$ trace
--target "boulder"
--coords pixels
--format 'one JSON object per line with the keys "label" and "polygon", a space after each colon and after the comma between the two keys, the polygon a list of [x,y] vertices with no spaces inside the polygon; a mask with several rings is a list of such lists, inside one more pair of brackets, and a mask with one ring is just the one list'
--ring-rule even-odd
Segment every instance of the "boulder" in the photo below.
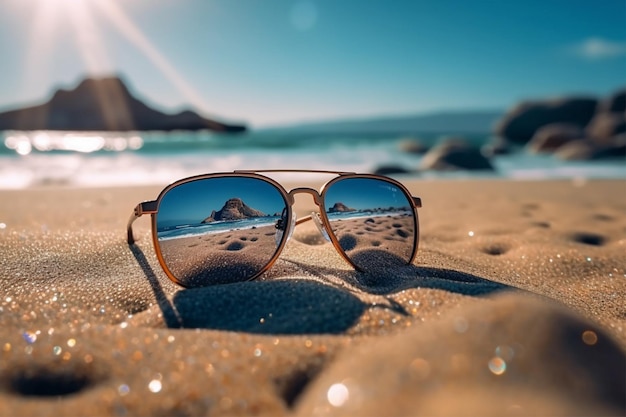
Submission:
{"label": "boulder", "polygon": [[534,153],[552,152],[567,143],[584,137],[584,132],[579,126],[572,124],[555,123],[555,124],[546,125],[538,129],[526,146],[527,150]]}
{"label": "boulder", "polygon": [[568,143],[559,148],[555,153],[556,157],[563,160],[589,160],[618,159],[616,158],[626,159],[626,134],[622,134],[612,139],[609,144],[601,144],[593,140],[587,139],[576,140]]}
{"label": "boulder", "polygon": [[421,155],[428,151],[428,147],[423,142],[418,139],[405,139],[400,142],[398,146],[401,151],[412,154]]}
{"label": "boulder", "polygon": [[612,139],[609,145],[599,147],[593,156],[593,159],[621,159],[626,161],[626,134],[621,134]]}
{"label": "boulder", "polygon": [[539,128],[553,123],[565,123],[584,128],[594,116],[598,102],[595,98],[579,97],[581,98],[572,98],[541,101],[524,102],[518,105],[506,114],[496,125],[495,134],[511,142],[525,144],[532,138]]}
{"label": "boulder", "polygon": [[385,175],[404,174],[408,174],[413,172],[403,167],[396,165],[382,165],[377,168],[374,172],[374,174],[379,175]]}
{"label": "boulder", "polygon": [[591,160],[597,146],[587,139],[580,139],[578,140],[572,141],[560,147],[555,153],[556,157],[562,160]]}
{"label": "boulder", "polygon": [[421,161],[420,168],[422,169],[446,171],[453,170],[495,170],[489,159],[482,154],[480,149],[470,144],[465,140],[461,138],[450,138],[430,149],[424,156]]}
{"label": "boulder", "polygon": [[587,127],[586,132],[588,136],[596,141],[600,144],[610,145],[612,139],[621,134],[626,132],[626,116],[623,112],[619,113],[610,113],[606,112],[596,114]]}
{"label": "boulder", "polygon": [[613,94],[600,102],[598,105],[597,112],[600,113],[622,113],[626,112],[626,88],[621,90],[617,91]]}
{"label": "boulder", "polygon": [[482,154],[487,157],[491,157],[499,155],[505,155],[511,153],[511,145],[507,141],[502,139],[503,138],[493,137],[489,142],[482,146],[481,151]]}

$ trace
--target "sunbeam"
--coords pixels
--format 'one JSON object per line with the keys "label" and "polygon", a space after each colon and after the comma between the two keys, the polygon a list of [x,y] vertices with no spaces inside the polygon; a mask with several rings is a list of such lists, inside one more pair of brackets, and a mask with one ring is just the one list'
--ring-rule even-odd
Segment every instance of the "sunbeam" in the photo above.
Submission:
{"label": "sunbeam", "polygon": [[95,21],[88,7],[88,2],[73,0],[70,7],[69,0],[67,0],[63,3],[75,33],[75,38],[79,52],[90,74],[98,73],[111,68],[111,61],[106,51],[105,46]]}
{"label": "sunbeam", "polygon": [[[37,80],[41,79],[40,74],[48,71],[52,62],[51,56],[54,43],[55,35],[58,25],[58,19],[59,9],[55,7],[55,3],[44,0],[37,0],[33,7],[34,9],[33,17],[28,38],[28,46],[25,51],[25,55],[20,82],[20,90],[27,90],[29,85],[37,85]],[[45,118],[45,113],[40,115]],[[17,125],[21,125],[20,121]]]}
{"label": "sunbeam", "polygon": [[[49,70],[51,65],[54,61],[52,54],[61,29],[65,26],[72,32],[72,37],[76,43],[76,49],[82,60],[86,72],[90,76],[111,72],[114,67],[106,49],[106,45],[100,33],[96,20],[92,14],[96,11],[91,6],[95,1],[77,0],[34,0],[32,4],[34,15],[29,44],[26,54],[24,75],[22,81],[25,86],[36,81],[42,74]],[[114,84],[105,89],[101,86],[98,91],[94,92],[98,102],[97,107],[109,129],[114,130],[127,130],[133,126],[133,118],[118,86]],[[42,119],[40,124],[44,125],[48,115],[46,111],[41,111],[36,116]]]}
{"label": "sunbeam", "polygon": [[[72,7],[67,7],[67,11],[74,28],[78,49],[89,73],[95,74],[111,68],[110,60],[96,24],[86,2],[73,0]],[[97,98],[100,110],[107,126],[112,130],[126,130],[135,126],[128,104],[124,99],[120,84],[112,83],[106,88],[101,84],[97,84],[95,94]],[[67,6],[69,0],[65,0]]]}
{"label": "sunbeam", "polygon": [[[101,34],[98,24],[101,18],[106,18],[120,34],[126,38],[127,42],[139,50],[166,78],[184,98],[186,102],[202,110],[210,109],[208,104],[185,80],[168,60],[138,28],[119,5],[114,2],[103,0],[30,0],[33,12],[28,47],[24,61],[24,71],[21,81],[23,88],[36,83],[46,71],[50,71],[54,62],[55,45],[63,29],[68,28],[73,32],[72,38],[76,44],[76,49],[84,65],[84,72],[92,76],[107,73],[114,72],[117,66],[107,51],[105,39]],[[115,120],[122,120],[122,125],[132,126],[131,114],[123,115],[129,110],[124,106],[110,105],[121,101],[116,99],[120,91],[97,92],[104,118],[112,121],[112,128],[116,125]]]}
{"label": "sunbeam", "polygon": [[119,31],[147,57],[166,77],[179,91],[184,97],[189,102],[198,108],[206,111],[209,107],[202,97],[196,93],[194,89],[184,80],[173,66],[156,48],[136,26],[126,15],[120,7],[114,2],[98,0],[94,0],[93,4],[97,5],[106,17],[117,27]]}

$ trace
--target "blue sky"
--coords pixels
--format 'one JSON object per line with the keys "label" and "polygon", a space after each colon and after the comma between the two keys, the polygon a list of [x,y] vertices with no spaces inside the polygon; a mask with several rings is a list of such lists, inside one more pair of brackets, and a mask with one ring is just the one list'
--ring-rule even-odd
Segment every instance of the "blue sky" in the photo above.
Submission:
{"label": "blue sky", "polygon": [[174,223],[199,223],[210,215],[213,210],[217,211],[221,210],[226,202],[232,198],[240,198],[249,207],[261,211],[270,216],[282,212],[285,206],[285,201],[279,192],[269,183],[256,179],[231,177],[189,182],[184,184],[169,191],[161,202],[157,219],[160,225],[170,226]]}
{"label": "blue sky", "polygon": [[505,108],[523,99],[575,94],[605,95],[626,84],[626,0],[427,1],[415,0],[75,0],[1,0],[0,5],[0,56],[3,62],[0,85],[0,111],[48,98],[54,86],[72,87],[86,74],[102,75],[114,73],[122,75],[133,92],[161,110],[173,111],[188,107],[224,120],[243,121],[257,127],[326,119],[419,113],[450,109]]}

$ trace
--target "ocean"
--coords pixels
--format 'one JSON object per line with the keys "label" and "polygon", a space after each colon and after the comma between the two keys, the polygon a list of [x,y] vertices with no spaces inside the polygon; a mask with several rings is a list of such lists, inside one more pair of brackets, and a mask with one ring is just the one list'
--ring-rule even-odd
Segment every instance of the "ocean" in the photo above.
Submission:
{"label": "ocean", "polygon": [[[184,177],[204,173],[230,171],[237,169],[288,169],[339,170],[355,172],[372,172],[379,167],[387,165],[401,166],[410,170],[417,169],[421,156],[404,152],[400,146],[408,137],[393,133],[318,133],[284,129],[267,129],[232,135],[207,132],[132,132],[128,133],[36,131],[30,132],[8,131],[0,132],[0,189],[15,189],[51,185],[90,187],[142,185],[163,185]],[[563,162],[550,155],[534,155],[519,149],[509,154],[495,157],[492,161],[496,169],[492,172],[423,172],[417,175],[428,179],[449,178],[497,178],[538,180],[551,179],[592,179],[597,178],[626,179],[626,164],[624,160]],[[423,143],[431,146],[446,135],[425,133],[415,136]],[[474,134],[461,135],[479,146],[490,141],[489,135]]]}

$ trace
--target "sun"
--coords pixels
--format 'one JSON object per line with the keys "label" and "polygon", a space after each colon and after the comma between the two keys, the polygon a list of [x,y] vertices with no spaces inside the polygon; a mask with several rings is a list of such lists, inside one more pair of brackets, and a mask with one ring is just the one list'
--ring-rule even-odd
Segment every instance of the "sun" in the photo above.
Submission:
{"label": "sun", "polygon": [[68,13],[73,13],[78,9],[82,14],[85,8],[99,0],[31,0],[34,16],[40,20],[57,22],[62,21],[67,17],[69,17]]}
{"label": "sun", "polygon": [[50,3],[57,6],[70,7],[76,7],[80,5],[81,4],[92,2],[94,0],[42,0],[46,3]]}
{"label": "sun", "polygon": [[23,81],[25,85],[35,79],[42,71],[46,71],[55,59],[53,52],[59,41],[59,30],[71,30],[73,34],[71,38],[77,51],[80,55],[87,74],[96,75],[105,73],[120,72],[119,67],[111,58],[107,50],[106,36],[103,35],[102,27],[112,28],[124,37],[129,44],[133,46],[152,63],[155,69],[159,70],[168,81],[172,83],[187,102],[201,109],[210,108],[207,104],[186,81],[169,61],[127,15],[122,7],[115,0],[31,0],[33,15],[24,65],[25,69]]}
{"label": "sun", "polygon": [[54,59],[53,53],[59,45],[61,31],[68,29],[73,32],[72,38],[76,46],[67,45],[72,49],[76,48],[80,54],[88,72],[97,72],[102,68],[106,68],[110,63],[105,50],[103,41],[99,33],[99,29],[94,20],[93,5],[97,0],[31,0],[32,18],[24,65],[26,82],[36,76],[38,71],[45,71]]}

